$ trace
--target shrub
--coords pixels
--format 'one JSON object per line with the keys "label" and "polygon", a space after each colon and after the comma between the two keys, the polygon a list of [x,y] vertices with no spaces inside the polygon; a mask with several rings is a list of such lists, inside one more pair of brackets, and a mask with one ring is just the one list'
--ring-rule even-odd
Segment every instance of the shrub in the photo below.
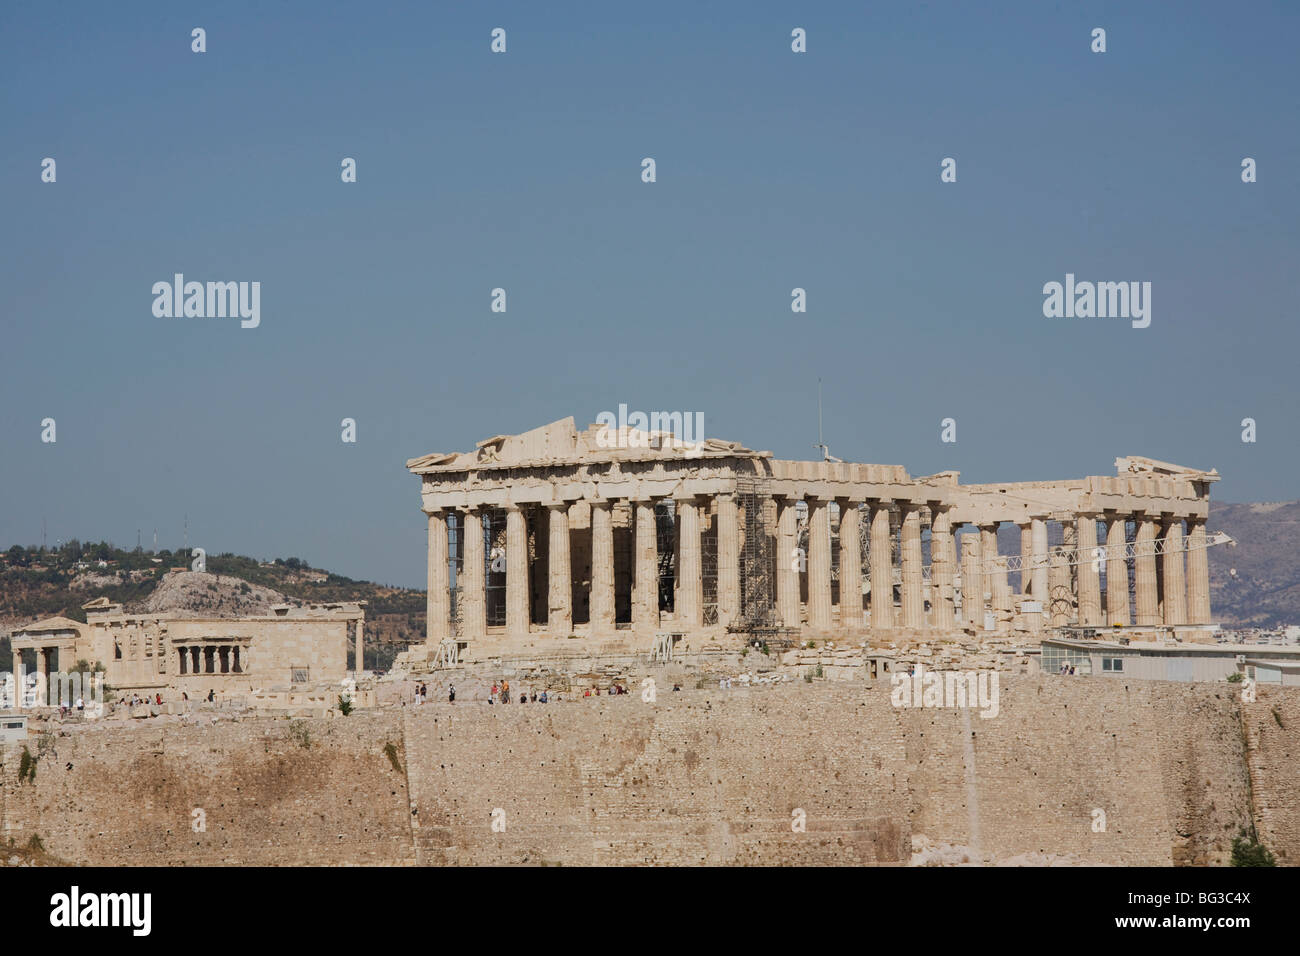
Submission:
{"label": "shrub", "polygon": [[1235,867],[1271,867],[1276,866],[1274,855],[1243,830],[1240,836],[1234,838],[1230,864]]}
{"label": "shrub", "polygon": [[18,780],[20,784],[25,780],[28,782],[34,782],[36,767],[38,759],[32,756],[28,748],[24,745],[20,761],[18,776]]}
{"label": "shrub", "polygon": [[384,744],[383,752],[388,758],[394,770],[399,773],[403,771],[398,757],[396,747],[391,741]]}
{"label": "shrub", "polygon": [[343,695],[338,695],[338,709],[343,716],[349,716],[353,709],[353,706],[349,698]]}

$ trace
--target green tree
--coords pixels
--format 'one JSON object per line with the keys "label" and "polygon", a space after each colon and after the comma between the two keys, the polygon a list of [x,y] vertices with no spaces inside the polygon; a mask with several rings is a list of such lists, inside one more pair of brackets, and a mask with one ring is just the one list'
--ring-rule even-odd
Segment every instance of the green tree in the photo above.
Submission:
{"label": "green tree", "polygon": [[1274,855],[1263,845],[1257,842],[1253,834],[1248,834],[1243,830],[1240,836],[1234,838],[1230,864],[1235,867],[1272,867],[1277,865]]}

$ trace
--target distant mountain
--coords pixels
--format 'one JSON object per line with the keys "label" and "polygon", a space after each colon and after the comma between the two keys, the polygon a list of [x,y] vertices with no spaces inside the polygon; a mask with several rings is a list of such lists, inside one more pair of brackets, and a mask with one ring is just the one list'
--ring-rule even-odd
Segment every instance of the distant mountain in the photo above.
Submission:
{"label": "distant mountain", "polygon": [[397,653],[425,636],[425,592],[354,580],[315,568],[295,557],[267,562],[232,554],[207,556],[206,573],[191,572],[189,555],[167,552],[123,551],[106,543],[84,544],[74,540],[55,551],[13,546],[0,555],[0,671],[9,667],[8,632],[46,616],[62,615],[80,621],[86,620],[81,605],[101,595],[122,603],[132,612],[224,617],[269,613],[271,605],[366,600],[366,668],[386,670]]}
{"label": "distant mountain", "polygon": [[1237,504],[1212,502],[1207,530],[1225,532],[1237,542],[1236,546],[1218,546],[1210,549],[1211,604],[1216,620],[1226,624],[1270,628],[1288,624],[1300,625],[1300,501]]}

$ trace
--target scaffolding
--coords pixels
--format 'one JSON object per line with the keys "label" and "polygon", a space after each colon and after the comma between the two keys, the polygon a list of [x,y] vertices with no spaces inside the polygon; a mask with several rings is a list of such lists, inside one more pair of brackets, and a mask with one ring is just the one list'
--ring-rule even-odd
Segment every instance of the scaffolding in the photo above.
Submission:
{"label": "scaffolding", "polygon": [[459,638],[463,638],[462,605],[461,601],[464,548],[464,513],[454,511],[449,514],[447,523],[449,540],[448,556],[449,572],[448,576],[449,586],[450,632],[453,636]]}
{"label": "scaffolding", "polygon": [[504,508],[490,507],[481,511],[484,537],[484,555],[485,609],[486,625],[492,627],[506,625],[506,525],[507,513]]}
{"label": "scaffolding", "polygon": [[671,502],[658,502],[654,505],[658,562],[658,611],[671,614],[675,607],[675,576],[677,539],[676,532],[676,516]]}
{"label": "scaffolding", "polygon": [[769,630],[775,627],[775,519],[769,482],[765,478],[736,479],[736,502],[743,510],[743,538],[739,556],[741,589],[741,604],[739,617],[729,630],[749,632]]}
{"label": "scaffolding", "polygon": [[[702,512],[700,516],[701,531],[700,536],[701,616],[702,624],[706,626],[718,624],[719,617],[717,561],[718,555],[717,516]],[[704,526],[706,517],[710,525],[706,530]]]}

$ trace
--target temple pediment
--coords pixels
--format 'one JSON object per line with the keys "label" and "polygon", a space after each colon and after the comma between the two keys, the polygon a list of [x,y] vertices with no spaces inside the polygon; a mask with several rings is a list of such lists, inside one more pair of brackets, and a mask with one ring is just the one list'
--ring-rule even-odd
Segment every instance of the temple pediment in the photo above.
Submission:
{"label": "temple pediment", "polygon": [[1117,474],[1122,476],[1131,474],[1181,478],[1189,480],[1216,481],[1221,478],[1215,468],[1208,471],[1137,456],[1128,456],[1115,459]]}
{"label": "temple pediment", "polygon": [[588,462],[619,461],[668,460],[710,457],[767,457],[768,453],[755,452],[740,443],[697,435],[702,423],[679,413],[660,413],[646,417],[648,428],[622,421],[593,423],[580,432],[571,416],[517,435],[497,435],[477,442],[473,452],[431,454],[407,460],[406,467],[414,473],[450,472],[491,468],[554,466]]}

